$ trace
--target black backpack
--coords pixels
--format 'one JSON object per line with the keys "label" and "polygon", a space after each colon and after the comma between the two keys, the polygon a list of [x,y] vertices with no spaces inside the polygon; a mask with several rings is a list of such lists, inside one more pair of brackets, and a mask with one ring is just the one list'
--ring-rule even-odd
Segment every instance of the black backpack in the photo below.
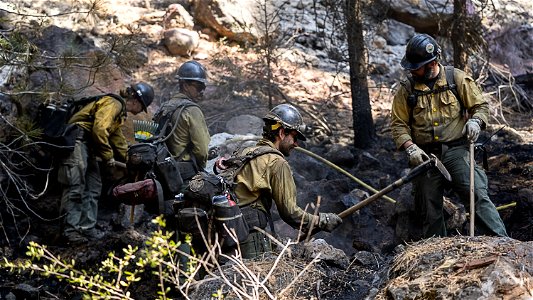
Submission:
{"label": "black backpack", "polygon": [[422,91],[414,89],[415,84],[414,79],[410,76],[407,77],[407,80],[402,81],[400,85],[404,86],[409,95],[408,94],[407,100],[407,104],[410,110],[410,123],[412,123],[413,115],[413,109],[416,105],[418,100],[418,96],[441,93],[446,91],[451,90],[461,107],[461,112],[464,116],[466,114],[464,104],[458,92],[456,82],[455,84],[454,67],[452,66],[444,66],[445,76],[447,85],[441,88],[434,89],[427,91]]}
{"label": "black backpack", "polygon": [[[174,209],[180,234],[190,233],[194,236],[211,236],[213,231],[217,231],[222,247],[234,247],[239,242],[243,242],[247,239],[250,229],[252,229],[256,222],[249,223],[238,204],[238,199],[234,193],[235,179],[244,166],[254,158],[269,153],[274,153],[283,156],[279,151],[268,146],[261,146],[242,155],[238,154],[225,161],[226,169],[217,175],[201,171],[191,179],[181,201],[175,202]],[[273,223],[270,227],[273,231]]]}
{"label": "black backpack", "polygon": [[187,205],[198,206],[209,209],[211,208],[213,197],[218,195],[229,194],[234,201],[238,203],[238,199],[234,193],[235,184],[235,178],[246,164],[254,158],[265,154],[272,153],[283,156],[279,151],[268,146],[260,146],[242,155],[235,155],[225,161],[224,165],[228,167],[217,175],[202,171],[197,174],[190,180],[189,185],[184,193],[184,199]]}
{"label": "black backpack", "polygon": [[110,96],[120,101],[122,105],[122,113],[117,116],[118,118],[125,113],[125,102],[118,94],[105,94],[81,98],[76,100],[69,100],[60,105],[52,103],[39,105],[38,123],[42,131],[42,139],[44,147],[50,151],[54,156],[61,157],[65,156],[73,151],[76,138],[79,133],[79,127],[68,123],[71,117],[85,106],[90,103],[98,100],[105,96]]}

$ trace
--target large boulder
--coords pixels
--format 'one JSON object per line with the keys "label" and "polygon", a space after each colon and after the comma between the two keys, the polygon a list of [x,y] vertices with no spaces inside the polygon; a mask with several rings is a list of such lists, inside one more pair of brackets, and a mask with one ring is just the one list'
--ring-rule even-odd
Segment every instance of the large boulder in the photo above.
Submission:
{"label": "large boulder", "polygon": [[164,31],[163,36],[163,42],[167,48],[171,55],[185,56],[188,57],[195,51],[199,44],[200,37],[198,32],[182,28],[172,28]]}

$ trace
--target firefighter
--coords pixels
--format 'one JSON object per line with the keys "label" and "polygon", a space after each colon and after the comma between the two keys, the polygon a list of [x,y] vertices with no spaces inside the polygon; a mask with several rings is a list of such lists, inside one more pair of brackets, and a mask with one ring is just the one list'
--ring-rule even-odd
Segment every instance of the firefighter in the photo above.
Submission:
{"label": "firefighter", "polygon": [[177,75],[179,91],[171,96],[170,100],[162,104],[160,110],[154,115],[154,121],[160,124],[164,124],[168,119],[169,121],[163,134],[166,137],[165,142],[170,153],[173,157],[177,158],[184,188],[187,186],[187,182],[199,171],[204,169],[206,165],[208,156],[208,145],[210,141],[210,137],[203,112],[197,102],[201,101],[208,81],[205,67],[197,61],[191,60],[182,64],[178,70]]}
{"label": "firefighter", "polygon": [[[298,140],[305,141],[306,139],[302,132],[304,126],[302,117],[294,106],[287,104],[282,104],[273,108],[264,118],[263,136],[256,146],[244,149],[241,153],[247,153],[258,147],[270,147],[278,151],[275,153],[268,153],[251,159],[236,176],[235,180],[236,184],[235,193],[244,216],[250,228],[256,227],[264,229],[272,222],[270,214],[271,205],[275,203],[280,216],[285,222],[294,228],[307,230],[312,226],[316,226],[325,231],[330,232],[342,223],[342,219],[334,213],[321,213],[317,216],[308,213],[297,206],[297,192],[291,169],[285,157],[289,156],[291,151],[298,146]],[[248,239],[239,245],[244,258],[252,258],[272,250],[271,240],[263,233],[256,230],[251,230]],[[219,159],[216,163],[217,168],[224,169],[223,159]]]}
{"label": "firefighter", "polygon": [[[435,154],[443,163],[452,177],[451,187],[467,206],[469,202],[469,142],[474,142],[478,139],[481,129],[487,126],[489,110],[488,103],[483,97],[479,88],[471,76],[458,69],[453,69],[453,80],[455,81],[457,98],[446,77],[444,66],[439,63],[441,48],[433,38],[426,34],[417,34],[408,42],[401,66],[410,72],[412,83],[404,81],[393,99],[391,125],[392,135],[398,149],[405,150],[410,166],[414,167],[429,159],[428,154]],[[443,208],[443,193],[447,186],[444,178],[437,170],[427,172],[427,176],[420,176],[413,181],[413,188],[417,213],[422,221],[423,236],[427,238],[433,236],[447,236]],[[489,198],[487,190],[488,185],[486,173],[476,165],[475,170],[475,205],[477,230],[483,235],[507,236],[505,227],[494,205]]]}
{"label": "firefighter", "polygon": [[63,235],[68,243],[82,243],[92,240],[101,238],[104,234],[95,228],[97,222],[98,202],[101,195],[102,183],[100,168],[102,162],[107,168],[113,168],[116,161],[126,162],[127,144],[121,128],[125,121],[127,113],[137,114],[143,111],[145,112],[154,99],[154,90],[148,83],[140,82],[127,87],[119,93],[122,99],[108,95],[86,105],[71,117],[68,124],[75,124],[81,128],[75,143],[74,150],[67,158],[63,159],[58,171],[58,180],[63,186],[61,210],[65,215],[64,220]]}

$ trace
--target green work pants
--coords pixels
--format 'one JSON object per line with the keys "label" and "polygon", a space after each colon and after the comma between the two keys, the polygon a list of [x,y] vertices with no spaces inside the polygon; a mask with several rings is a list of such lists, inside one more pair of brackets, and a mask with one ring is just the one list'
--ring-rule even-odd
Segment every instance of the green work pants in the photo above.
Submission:
{"label": "green work pants", "polygon": [[250,233],[246,241],[242,242],[239,246],[241,251],[242,258],[254,258],[264,253],[272,251],[272,246],[271,241],[263,232],[255,231]]}
{"label": "green work pants", "polygon": [[86,140],[78,139],[75,145],[74,150],[67,158],[62,161],[58,171],[58,180],[63,186],[63,190],[61,202],[61,213],[65,214],[64,225],[64,234],[67,236],[76,231],[81,232],[92,229],[95,227],[97,221],[98,203],[101,194],[102,184],[99,165],[94,156],[90,155],[88,146]]}
{"label": "green work pants", "polygon": [[[437,169],[432,169],[428,172],[418,177],[413,180],[413,186],[416,209],[422,220],[423,228],[423,236],[426,238],[433,236],[447,236],[443,210],[443,198],[444,190],[449,184]],[[475,188],[475,210],[476,216],[475,221],[476,229],[481,235],[502,236],[507,236],[506,230],[502,220],[494,205],[489,198],[487,190],[488,186],[488,180],[484,171],[476,164],[475,169],[475,178],[474,182]],[[451,187],[461,200],[468,211],[470,200],[470,173],[469,152],[467,146],[458,146],[447,149],[441,156],[441,160],[444,165],[452,177]]]}

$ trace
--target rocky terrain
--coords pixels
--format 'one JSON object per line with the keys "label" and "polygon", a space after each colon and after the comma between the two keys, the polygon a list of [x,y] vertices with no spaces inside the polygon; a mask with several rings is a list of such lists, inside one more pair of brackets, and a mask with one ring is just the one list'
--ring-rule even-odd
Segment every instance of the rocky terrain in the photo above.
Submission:
{"label": "rocky terrain", "polygon": [[[299,145],[327,159],[378,190],[404,175],[407,170],[405,155],[395,150],[389,131],[390,107],[396,80],[401,74],[399,64],[406,42],[413,33],[431,25],[435,7],[396,1],[392,7],[375,0],[367,9],[366,38],[369,55],[369,83],[376,137],[366,150],[353,148],[350,87],[345,58],[346,46],[334,13],[323,8],[330,1],[278,1],[280,19],[276,21],[280,43],[275,46],[276,62],[273,68],[274,87],[269,89],[261,53],[251,42],[262,36],[258,20],[253,18],[252,1],[218,1],[220,6],[209,10],[201,1],[139,1],[129,0],[101,2],[97,13],[84,13],[90,6],[58,1],[7,1],[0,6],[1,28],[6,35],[18,20],[26,25],[36,46],[49,56],[62,55],[68,50],[98,62],[100,51],[113,54],[113,64],[101,66],[91,83],[76,96],[119,89],[126,83],[143,80],[157,87],[159,103],[166,100],[175,86],[174,73],[183,61],[197,59],[208,68],[210,82],[201,105],[211,134],[224,142],[213,143],[213,158],[235,148],[224,136],[240,137],[229,141],[237,143],[252,140],[260,133],[260,117],[268,111],[269,94],[274,104],[289,102],[300,108],[309,127],[309,141]],[[410,299],[440,295],[453,299],[477,299],[481,298],[524,299],[533,296],[532,268],[533,212],[533,120],[531,110],[533,101],[531,81],[520,84],[508,81],[509,74],[524,79],[533,72],[533,37],[532,4],[525,1],[493,2],[495,12],[484,23],[492,59],[483,67],[488,69],[480,80],[491,102],[492,123],[479,140],[487,141],[490,196],[497,206],[515,203],[500,211],[512,239],[464,238],[433,239],[406,246],[402,242],[412,239],[414,234],[400,235],[412,223],[410,185],[406,185],[389,195],[397,204],[382,198],[344,220],[344,224],[331,234],[319,233],[313,243],[289,246],[290,254],[249,262],[247,266],[266,278],[269,270],[276,270],[259,293],[266,300],[268,290],[289,299]],[[39,217],[27,212],[8,218],[2,209],[0,253],[11,261],[22,258],[29,241],[47,244],[50,250],[87,268],[106,258],[108,250],[118,251],[130,244],[141,247],[154,226],[149,222],[154,215],[141,213],[134,228],[126,228],[120,205],[106,198],[102,200],[99,227],[108,233],[104,241],[80,247],[66,247],[58,237],[58,186],[52,182],[43,196],[25,202]],[[367,197],[371,192],[346,176],[302,152],[294,151],[289,158],[298,188],[299,205],[304,208],[321,199],[320,211],[339,212]],[[12,104],[7,97],[15,91],[27,75],[28,89],[39,89],[46,83],[56,87],[58,79],[75,87],[83,87],[92,74],[89,68],[66,67],[60,75],[42,68],[26,68],[7,64],[1,67],[1,116],[14,117],[21,106]],[[2,269],[0,273],[0,298],[18,299],[77,298],[80,294],[62,282],[23,274],[16,276]],[[238,298],[226,282],[216,276],[191,288],[191,299],[208,299],[220,288],[227,298]],[[282,245],[297,238],[297,232],[277,219],[276,230]],[[135,299],[153,298],[150,287],[157,285],[148,280],[146,284],[131,290]],[[464,208],[453,195],[447,195],[464,219]],[[458,235],[465,235],[465,222],[458,222],[452,227]],[[243,270],[230,265],[219,270],[232,275]],[[32,99],[25,98],[21,104],[32,115]],[[443,38],[446,60],[451,59],[449,42]],[[149,120],[159,106],[155,105],[141,119]],[[126,37],[111,48],[108,43],[115,37]],[[55,61],[42,58],[41,65],[48,65]],[[438,15],[450,15],[449,6]],[[463,254],[464,247],[472,251],[472,256]],[[303,268],[308,271],[293,282]],[[378,8],[386,8],[392,12],[386,15]],[[500,20],[503,10],[509,18]],[[453,275],[453,286],[446,282]],[[2,187],[7,179],[1,174]],[[69,11],[81,11],[73,14],[61,14]],[[323,258],[314,262],[317,253]],[[243,12],[235,14],[237,5]]]}

